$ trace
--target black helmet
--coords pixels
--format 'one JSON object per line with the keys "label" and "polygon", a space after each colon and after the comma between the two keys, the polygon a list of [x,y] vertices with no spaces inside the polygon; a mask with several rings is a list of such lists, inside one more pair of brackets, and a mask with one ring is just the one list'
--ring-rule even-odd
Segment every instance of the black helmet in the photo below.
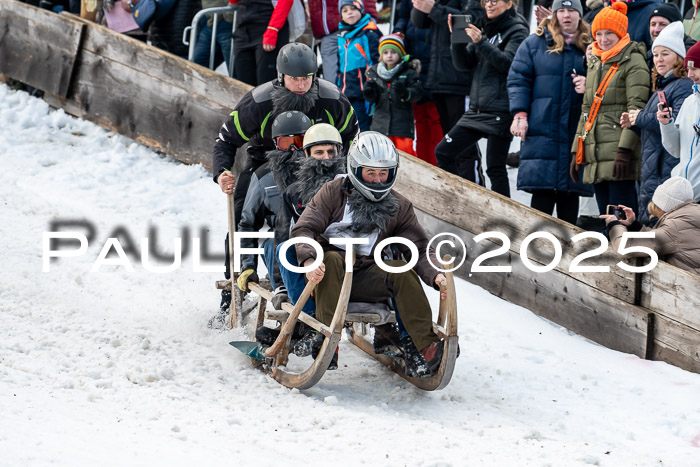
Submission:
{"label": "black helmet", "polygon": [[271,131],[271,135],[278,149],[283,150],[289,150],[292,143],[297,149],[301,149],[303,145],[303,137],[306,132],[312,125],[311,121],[304,113],[297,111],[285,111],[278,115],[273,122]]}
{"label": "black helmet", "polygon": [[318,68],[316,55],[310,47],[302,43],[289,43],[282,47],[278,54],[276,64],[279,79],[282,84],[283,80],[282,74],[294,77],[302,77],[311,76],[315,74]]}

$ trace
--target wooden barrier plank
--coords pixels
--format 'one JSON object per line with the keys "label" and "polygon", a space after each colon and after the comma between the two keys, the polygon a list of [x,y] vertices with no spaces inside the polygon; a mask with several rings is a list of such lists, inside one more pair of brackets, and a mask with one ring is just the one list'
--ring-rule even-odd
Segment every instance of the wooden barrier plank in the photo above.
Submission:
{"label": "wooden barrier plank", "polygon": [[653,270],[645,274],[642,281],[642,296],[641,305],[652,311],[679,322],[700,332],[700,276],[680,269],[665,263],[660,262]]}
{"label": "wooden barrier plank", "polygon": [[[476,234],[492,231],[502,231],[511,241],[510,250],[519,255],[520,246],[527,235],[539,231],[548,231],[560,240],[563,252],[561,261],[556,265],[557,270],[591,286],[628,303],[634,303],[634,274],[615,266],[622,258],[610,250],[592,259],[584,261],[581,265],[593,265],[610,266],[610,273],[570,273],[569,269],[572,260],[580,253],[591,250],[600,244],[596,241],[584,240],[574,244],[570,241],[573,236],[584,231],[576,227],[547,215],[446,172],[434,169],[428,164],[411,156],[403,155],[396,187],[412,201],[415,207],[438,218],[449,218],[451,223],[463,230]],[[537,240],[528,249],[531,259],[546,264],[555,254],[550,242]]]}
{"label": "wooden barrier plank", "polygon": [[41,9],[12,0],[5,0],[0,3],[0,72],[34,87],[63,97],[67,96],[85,24]]}
{"label": "wooden barrier plank", "polygon": [[700,335],[697,330],[661,315],[657,314],[655,318],[654,349],[652,356],[652,360],[658,360],[667,362],[684,369],[698,373],[700,373]]}
{"label": "wooden barrier plank", "polygon": [[[555,269],[545,273],[535,273],[525,267],[517,254],[510,252],[497,258],[485,260],[482,265],[510,265],[513,272],[471,272],[472,263],[483,247],[474,245],[472,239],[474,235],[418,210],[417,216],[429,235],[445,232],[456,233],[467,243],[467,258],[462,266],[455,271],[455,275],[479,286],[497,296],[526,308],[576,333],[607,347],[624,352],[631,353],[643,358],[646,350],[646,311],[640,307],[624,303]],[[464,312],[469,304],[460,304],[460,311]]]}

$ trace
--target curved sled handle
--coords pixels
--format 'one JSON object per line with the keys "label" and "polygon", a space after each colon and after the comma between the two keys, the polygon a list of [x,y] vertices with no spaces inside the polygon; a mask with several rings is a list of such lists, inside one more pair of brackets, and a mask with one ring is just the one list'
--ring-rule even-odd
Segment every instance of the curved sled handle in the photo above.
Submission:
{"label": "curved sled handle", "polygon": [[267,357],[272,357],[278,354],[282,349],[289,336],[291,336],[294,327],[303,308],[311,294],[315,286],[313,282],[308,282],[305,287],[300,297],[289,316],[283,325],[279,335],[271,347],[266,350],[265,355]]}

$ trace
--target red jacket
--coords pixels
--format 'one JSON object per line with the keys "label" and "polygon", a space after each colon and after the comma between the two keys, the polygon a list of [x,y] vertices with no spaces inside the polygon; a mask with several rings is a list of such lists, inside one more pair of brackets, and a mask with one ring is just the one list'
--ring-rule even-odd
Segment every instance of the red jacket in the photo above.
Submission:
{"label": "red jacket", "polygon": [[[338,26],[340,21],[340,15],[338,9],[338,0],[308,0],[308,10],[310,15],[312,32],[315,38],[319,39],[338,30]],[[365,13],[369,13],[375,20],[377,19],[376,0],[364,0]]]}

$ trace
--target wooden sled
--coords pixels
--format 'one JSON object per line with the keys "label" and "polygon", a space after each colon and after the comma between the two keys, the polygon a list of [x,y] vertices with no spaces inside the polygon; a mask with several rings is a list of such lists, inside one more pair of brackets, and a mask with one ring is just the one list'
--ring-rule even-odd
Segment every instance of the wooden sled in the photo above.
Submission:
{"label": "wooden sled", "polygon": [[[266,349],[262,356],[253,341],[249,346],[241,346],[248,343],[233,342],[230,344],[242,351],[250,350],[249,355],[253,364],[260,367],[282,385],[290,388],[305,389],[312,387],[323,377],[339,343],[343,326],[347,329],[349,341],[394,371],[400,376],[419,388],[428,391],[441,389],[447,386],[452,376],[457,356],[458,343],[456,297],[453,277],[452,273],[447,273],[444,287],[448,292],[445,300],[441,299],[437,324],[433,323],[434,332],[445,341],[442,361],[435,375],[425,378],[411,378],[406,376],[403,358],[384,355],[376,355],[373,350],[373,343],[367,339],[367,324],[376,324],[379,320],[378,315],[370,314],[347,315],[353,272],[346,272],[344,278],[339,298],[331,325],[327,326],[301,311],[314,287],[313,283],[308,283],[296,305],[282,303],[282,310],[266,311],[267,301],[272,299],[273,292],[257,283],[249,283],[249,289],[259,295],[255,328],[262,326],[265,318],[279,321],[283,323],[279,336],[273,345]],[[309,368],[302,372],[289,371],[285,366],[288,360],[292,332],[297,321],[301,321],[325,336],[324,342],[317,357]]]}

